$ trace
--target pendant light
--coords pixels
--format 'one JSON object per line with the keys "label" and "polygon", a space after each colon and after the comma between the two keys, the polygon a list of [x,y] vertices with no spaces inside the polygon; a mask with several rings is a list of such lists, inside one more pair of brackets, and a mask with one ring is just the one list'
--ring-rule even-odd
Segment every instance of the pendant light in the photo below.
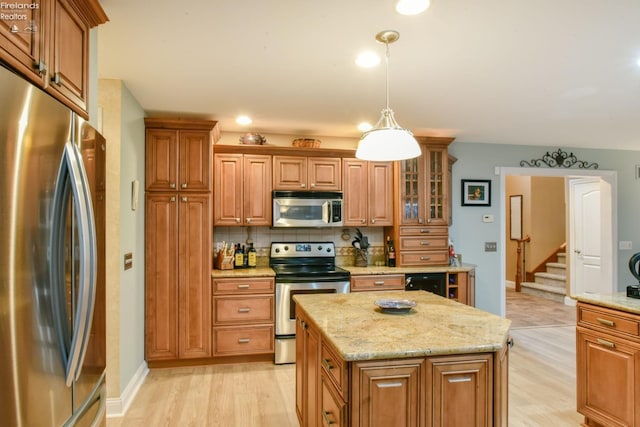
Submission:
{"label": "pendant light", "polygon": [[386,106],[382,111],[380,119],[372,129],[363,133],[358,145],[356,152],[356,157],[360,159],[374,161],[384,161],[403,160],[418,157],[421,153],[420,147],[410,131],[399,126],[394,117],[393,112],[389,106],[389,44],[397,41],[399,37],[399,32],[392,30],[388,30],[380,32],[376,36],[376,40],[386,45]]}

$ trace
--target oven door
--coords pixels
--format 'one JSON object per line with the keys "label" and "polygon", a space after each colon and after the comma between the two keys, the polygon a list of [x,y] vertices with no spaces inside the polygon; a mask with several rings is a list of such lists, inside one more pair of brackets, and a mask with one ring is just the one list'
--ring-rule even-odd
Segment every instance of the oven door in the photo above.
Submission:
{"label": "oven door", "polygon": [[275,336],[288,335],[295,336],[296,327],[295,314],[295,303],[293,296],[301,294],[336,293],[348,293],[350,284],[349,281],[325,282],[310,282],[280,283],[276,281],[276,285],[275,294],[276,298],[275,309],[276,314],[275,323]]}

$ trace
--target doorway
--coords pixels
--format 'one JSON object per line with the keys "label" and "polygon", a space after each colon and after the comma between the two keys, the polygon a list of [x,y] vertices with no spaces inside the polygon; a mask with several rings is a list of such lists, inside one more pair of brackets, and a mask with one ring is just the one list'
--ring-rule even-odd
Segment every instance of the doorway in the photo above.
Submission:
{"label": "doorway", "polygon": [[[601,277],[603,283],[609,283],[611,287],[608,291],[613,291],[617,276],[617,250],[617,213],[616,209],[617,187],[617,175],[615,171],[582,170],[565,169],[497,167],[500,177],[500,212],[505,213],[508,200],[506,193],[506,177],[511,176],[531,176],[564,177],[568,183],[577,180],[597,180],[605,191],[600,193],[601,201],[599,209],[602,218],[601,222],[606,229],[609,237],[606,247],[601,253],[601,262],[608,266]],[[506,259],[506,250],[508,237],[505,214],[500,214],[500,228],[502,246],[500,244],[501,279],[500,296],[501,316],[506,314]],[[567,196],[567,230],[574,229],[576,208],[574,200]],[[569,271],[576,268],[573,257],[569,256],[574,248],[570,247],[569,235],[567,237],[567,250],[569,262]],[[581,288],[575,284],[576,278],[569,273],[569,288],[571,293],[575,293]],[[567,183],[567,193],[569,193],[569,187]],[[606,209],[602,210],[603,205]]]}

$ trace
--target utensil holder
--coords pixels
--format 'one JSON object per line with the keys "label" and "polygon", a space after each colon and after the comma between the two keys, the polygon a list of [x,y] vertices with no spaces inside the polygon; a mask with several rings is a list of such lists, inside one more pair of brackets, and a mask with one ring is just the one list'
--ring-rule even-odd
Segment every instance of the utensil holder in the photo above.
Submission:
{"label": "utensil holder", "polygon": [[368,260],[367,251],[362,249],[355,248],[354,261],[354,265],[360,267],[364,267],[368,266]]}
{"label": "utensil holder", "polygon": [[214,262],[214,266],[216,269],[225,270],[233,269],[234,268],[233,261],[233,257],[225,257],[223,253],[219,252],[215,258]]}

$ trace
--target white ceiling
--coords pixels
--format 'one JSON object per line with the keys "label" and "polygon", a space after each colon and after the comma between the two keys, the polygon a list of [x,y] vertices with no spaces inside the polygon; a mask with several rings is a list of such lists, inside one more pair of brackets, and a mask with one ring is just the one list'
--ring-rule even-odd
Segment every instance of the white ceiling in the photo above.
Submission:
{"label": "white ceiling", "polygon": [[[358,52],[371,48],[384,56],[384,46],[375,41],[375,34],[384,29],[399,30],[400,40],[390,46],[390,103],[398,122],[418,135],[455,136],[457,141],[625,149],[640,150],[640,0],[432,0],[431,8],[419,16],[400,16],[394,10],[394,0],[100,0],[111,21],[99,28],[99,78],[121,78],[148,114],[218,119],[222,131],[245,131],[312,136],[358,137],[357,124],[362,121],[376,122],[385,102],[385,71],[383,66],[365,71],[353,63]],[[239,128],[233,120],[240,112],[255,119],[248,129]]]}

